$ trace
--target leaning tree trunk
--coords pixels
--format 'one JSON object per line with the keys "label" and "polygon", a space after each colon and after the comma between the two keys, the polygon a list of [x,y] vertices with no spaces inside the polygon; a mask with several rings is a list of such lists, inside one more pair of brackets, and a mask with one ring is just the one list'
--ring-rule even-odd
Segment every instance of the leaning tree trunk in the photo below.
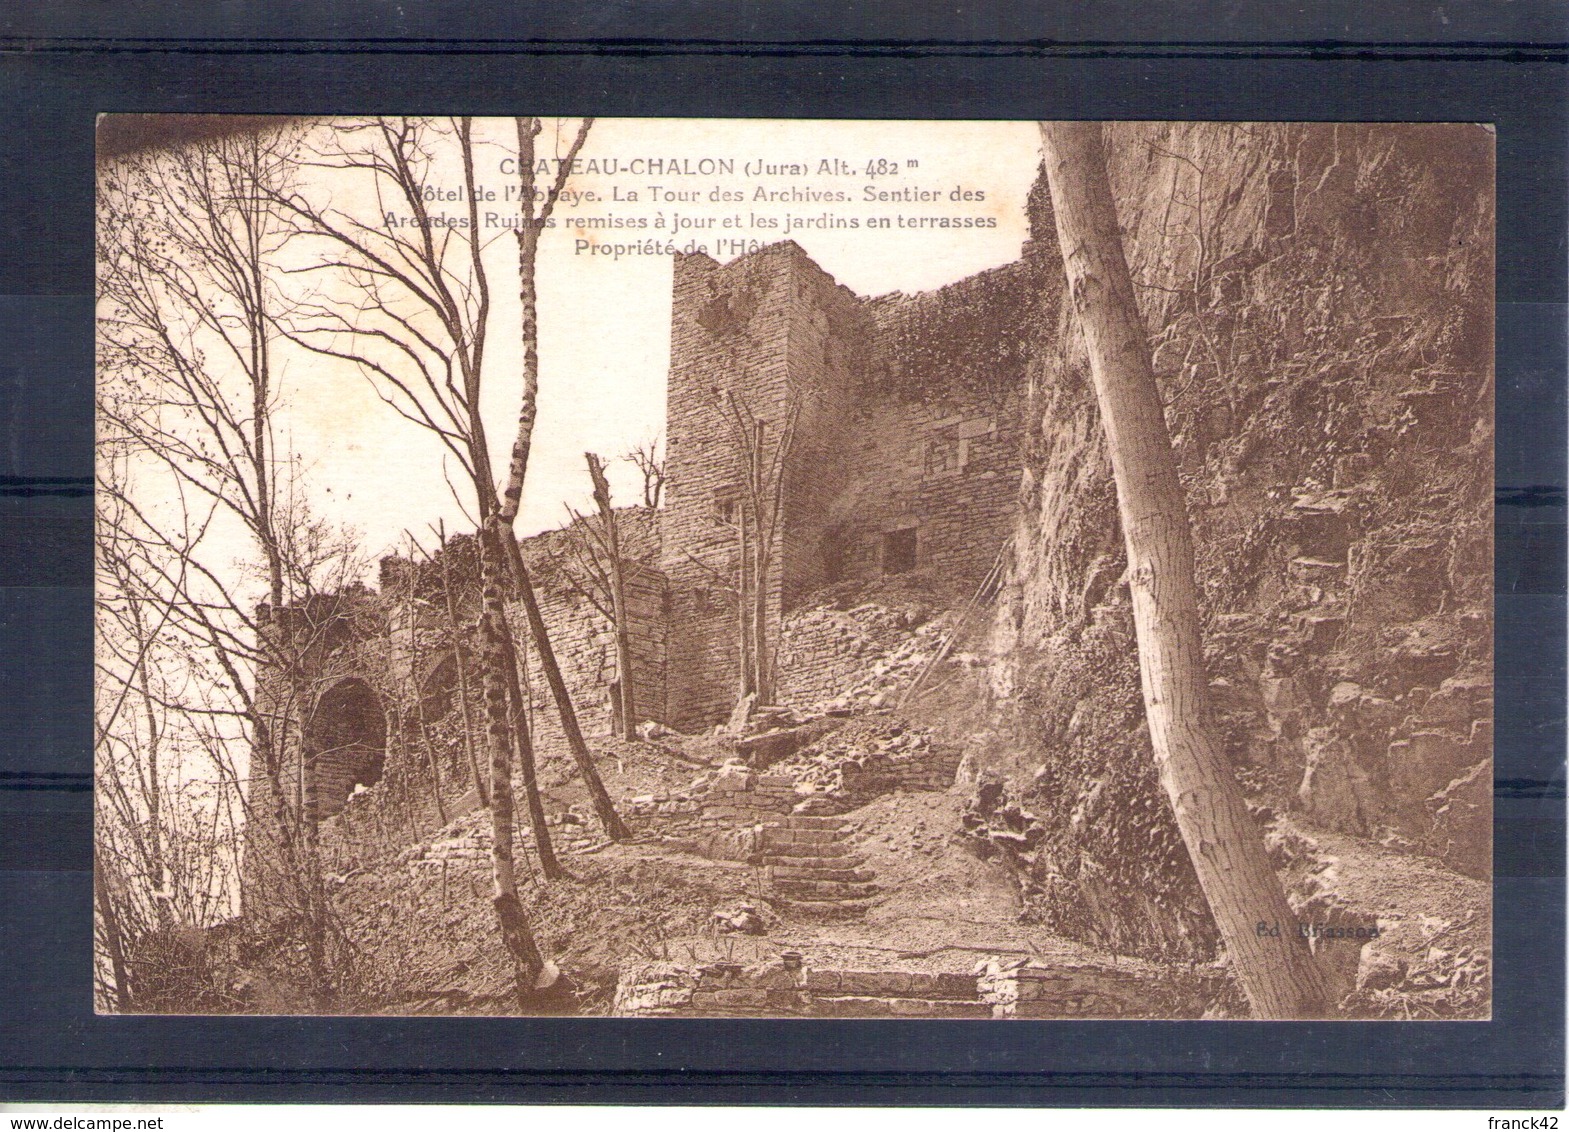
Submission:
{"label": "leaning tree trunk", "polygon": [[1107,173],[1100,125],[1088,123],[1041,123],[1045,163],[1070,295],[1082,328],[1116,484],[1128,562],[1144,701],[1156,764],[1204,894],[1255,1016],[1268,1019],[1320,1017],[1331,1008],[1325,975],[1303,939],[1235,778],[1209,731],[1208,689],[1201,644],[1191,531],[1158,389],[1124,254]]}
{"label": "leaning tree trunk", "polygon": [[[525,711],[525,693],[518,676],[518,661],[514,641],[504,613],[502,543],[509,540],[504,527],[499,521],[486,524],[481,530],[482,616],[487,627],[488,645],[502,696],[501,713],[512,745],[516,750],[541,870],[546,879],[555,879],[565,874],[555,855],[547,827],[539,788],[531,735]],[[499,788],[493,776],[492,793]]]}
{"label": "leaning tree trunk", "polygon": [[529,573],[509,529],[503,527],[503,539],[510,551],[511,566],[517,592],[521,599],[541,668],[551,689],[565,737],[577,767],[589,792],[593,807],[607,837],[614,842],[630,838],[630,831],[620,817],[597,769],[582,733],[541,612]]}
{"label": "leaning tree trunk", "polygon": [[[502,590],[490,532],[480,530],[483,604],[480,621],[484,661],[481,666],[486,708],[486,738],[491,764],[490,803],[492,834],[493,904],[503,942],[513,962],[519,999],[526,999],[544,968],[543,958],[531,931],[518,896],[513,846],[515,802],[511,782],[511,730],[508,716],[509,696],[501,669],[509,660],[506,647],[510,639],[502,618]],[[535,827],[537,845],[549,844],[538,837],[544,833],[542,819]]]}
{"label": "leaning tree trunk", "polygon": [[514,231],[518,246],[524,386],[519,408],[518,427],[511,454],[507,479],[498,501],[506,551],[517,591],[523,603],[539,660],[556,703],[567,743],[607,836],[614,841],[625,840],[631,834],[617,814],[582,735],[580,726],[513,532],[520,505],[537,414],[539,375],[536,277],[539,240],[594,119],[585,118],[565,157],[557,163],[557,176],[537,212],[534,206],[536,198],[534,138],[542,126],[537,118],[517,118],[520,224]]}

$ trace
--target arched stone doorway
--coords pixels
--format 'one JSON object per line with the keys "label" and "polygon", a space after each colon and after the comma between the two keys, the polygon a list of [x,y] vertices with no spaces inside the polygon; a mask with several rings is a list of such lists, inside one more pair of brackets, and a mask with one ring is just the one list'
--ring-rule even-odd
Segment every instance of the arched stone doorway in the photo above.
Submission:
{"label": "arched stone doorway", "polygon": [[382,779],[386,747],[386,719],[380,699],[364,680],[349,677],[332,685],[320,697],[305,736],[314,808],[318,821],[338,814],[357,786],[370,786]]}

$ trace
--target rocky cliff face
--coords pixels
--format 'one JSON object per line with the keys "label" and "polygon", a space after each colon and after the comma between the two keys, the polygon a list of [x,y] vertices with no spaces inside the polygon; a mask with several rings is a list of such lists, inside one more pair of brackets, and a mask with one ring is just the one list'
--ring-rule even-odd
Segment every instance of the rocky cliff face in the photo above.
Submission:
{"label": "rocky cliff face", "polygon": [[[1112,184],[1194,528],[1216,728],[1253,802],[1398,848],[1438,857],[1467,876],[1491,875],[1493,135],[1480,126],[1125,124],[1109,127]],[[999,775],[1046,832],[1023,865],[1040,914],[1066,931],[1142,953],[1195,954],[1213,949],[1213,932],[1150,762],[1115,497],[1081,339],[1070,313],[1055,295],[1044,304],[1030,374],[1029,437],[1014,568],[994,630],[1002,725],[972,760]],[[1049,198],[1041,184],[1032,198],[1033,255],[1056,257]]]}

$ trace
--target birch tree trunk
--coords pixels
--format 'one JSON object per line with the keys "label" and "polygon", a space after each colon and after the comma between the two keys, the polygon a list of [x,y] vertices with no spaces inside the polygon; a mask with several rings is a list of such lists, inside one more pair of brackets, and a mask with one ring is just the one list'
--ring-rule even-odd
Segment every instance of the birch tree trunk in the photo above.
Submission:
{"label": "birch tree trunk", "polygon": [[542,127],[537,117],[517,117],[520,224],[514,231],[518,249],[523,364],[523,389],[520,401],[517,430],[509,461],[508,476],[498,498],[498,513],[505,530],[506,551],[517,593],[523,603],[539,661],[556,704],[565,737],[607,836],[613,841],[625,840],[631,834],[617,814],[587,747],[528,573],[512,533],[520,505],[536,419],[539,378],[537,297],[538,242],[594,121],[585,117],[565,157],[558,162],[556,178],[540,200],[535,176],[536,154],[535,139]]}
{"label": "birch tree trunk", "polygon": [[[486,704],[486,737],[491,763],[490,804],[492,839],[493,906],[504,945],[512,959],[520,1003],[528,996],[544,967],[544,961],[530,929],[518,895],[513,845],[515,804],[511,781],[511,736],[508,725],[508,692],[502,677],[509,637],[503,620],[501,583],[490,531],[480,529],[480,553],[483,593],[480,623],[482,643],[487,655],[481,668]],[[536,834],[543,832],[543,821],[535,826]]]}
{"label": "birch tree trunk", "polygon": [[[535,780],[530,736],[513,728],[523,720],[511,633],[504,613],[506,560],[489,528],[502,511],[481,407],[491,301],[478,224],[477,181],[472,118],[455,117],[444,130],[434,118],[380,118],[335,132],[337,142],[322,156],[335,167],[368,173],[378,196],[405,205],[416,222],[408,231],[362,223],[331,209],[319,210],[298,193],[270,192],[266,197],[294,220],[296,233],[322,243],[326,251],[309,270],[342,272],[375,299],[362,305],[327,303],[295,321],[287,336],[305,349],[360,365],[398,412],[430,429],[467,472],[476,494],[483,593],[478,660],[485,706],[484,732],[491,773],[495,907],[503,940],[518,967],[520,994],[529,990],[523,978],[541,962],[518,901],[512,856],[512,758],[517,757],[528,795],[542,861],[548,873],[553,863]],[[470,221],[464,239],[435,238],[427,207],[435,148],[443,134],[456,139]],[[381,344],[390,344],[403,360],[390,369],[376,358]]]}
{"label": "birch tree trunk", "polygon": [[[509,745],[516,748],[529,816],[542,873],[549,880],[565,875],[554,853],[540,794],[530,732],[524,709],[526,691],[519,680],[515,644],[504,613],[503,580],[506,568],[501,544],[511,539],[500,521],[493,520],[480,529],[480,542],[482,577],[482,617],[500,696],[499,700],[487,696],[492,724],[496,721],[495,709],[499,706],[501,723],[510,737]],[[493,773],[491,786],[493,812],[503,789]],[[511,803],[510,774],[505,785],[509,810]]]}
{"label": "birch tree trunk", "polygon": [[1107,172],[1100,125],[1091,123],[1041,123],[1045,163],[1069,290],[1084,336],[1116,485],[1129,568],[1143,694],[1155,760],[1201,886],[1254,1014],[1267,1020],[1323,1017],[1331,1008],[1325,975],[1303,939],[1234,777],[1209,730],[1208,687],[1201,644],[1191,531],[1149,350],[1126,263]]}

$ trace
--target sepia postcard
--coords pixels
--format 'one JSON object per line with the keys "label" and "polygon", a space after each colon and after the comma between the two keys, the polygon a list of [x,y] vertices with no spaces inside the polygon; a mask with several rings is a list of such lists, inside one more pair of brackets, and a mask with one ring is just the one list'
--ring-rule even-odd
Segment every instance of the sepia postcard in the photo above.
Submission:
{"label": "sepia postcard", "polygon": [[1490,1019],[1492,1010],[1494,132],[1478,124],[106,116],[99,120],[97,174],[95,1006],[102,1013],[977,1019]]}

